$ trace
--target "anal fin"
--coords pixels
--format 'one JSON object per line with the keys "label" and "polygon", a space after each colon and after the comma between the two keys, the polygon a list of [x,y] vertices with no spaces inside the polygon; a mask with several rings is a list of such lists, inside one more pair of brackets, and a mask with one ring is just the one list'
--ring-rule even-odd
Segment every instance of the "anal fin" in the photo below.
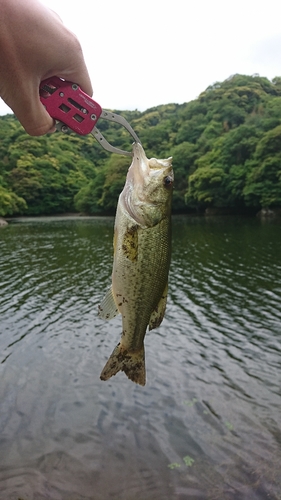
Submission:
{"label": "anal fin", "polygon": [[167,283],[157,306],[152,313],[150,317],[149,324],[149,330],[151,330],[159,326],[163,320],[166,308],[167,299],[168,291],[168,281]]}

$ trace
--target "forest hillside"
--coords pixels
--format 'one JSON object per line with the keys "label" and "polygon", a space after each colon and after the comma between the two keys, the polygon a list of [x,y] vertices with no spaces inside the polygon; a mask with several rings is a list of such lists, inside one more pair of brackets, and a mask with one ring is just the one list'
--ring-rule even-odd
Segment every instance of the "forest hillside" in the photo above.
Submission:
{"label": "forest hillside", "polygon": [[[210,86],[194,100],[180,105],[172,103],[151,108],[144,112],[115,110],[129,121],[139,136],[148,157],[166,158],[172,155],[175,177],[173,212],[202,212],[207,208],[221,208],[240,212],[257,211],[263,208],[281,207],[281,77],[276,77],[271,81],[258,75],[248,76],[236,74],[223,82],[218,82]],[[21,214],[30,215],[55,214],[75,211],[90,214],[114,214],[119,194],[122,189],[131,158],[106,153],[91,135],[84,137],[73,134],[56,133],[37,138],[28,136],[13,115],[0,116],[0,216]],[[131,138],[124,129],[101,119],[97,126],[111,144],[123,149],[131,149]]]}

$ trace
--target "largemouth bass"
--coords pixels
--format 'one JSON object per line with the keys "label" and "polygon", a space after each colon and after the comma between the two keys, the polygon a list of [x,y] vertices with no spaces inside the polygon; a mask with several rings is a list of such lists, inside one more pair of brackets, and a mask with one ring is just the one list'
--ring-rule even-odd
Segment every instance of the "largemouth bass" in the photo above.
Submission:
{"label": "largemouth bass", "polygon": [[112,284],[99,307],[99,317],[106,319],[111,319],[119,313],[122,313],[122,333],[121,340],[114,350],[102,371],[100,378],[105,381],[120,371],[124,371],[129,379],[141,385],[145,385],[146,379],[145,367],[144,338],[148,326],[150,330],[159,326],[163,319],[166,307],[168,284],[168,277],[171,253],[171,208],[173,184],[174,179],[172,167],[172,158],[164,159],[147,159],[144,151],[140,143],[134,143],[133,148],[133,161],[128,171],[125,186],[119,197],[115,220],[114,243],[114,258],[112,276]]}

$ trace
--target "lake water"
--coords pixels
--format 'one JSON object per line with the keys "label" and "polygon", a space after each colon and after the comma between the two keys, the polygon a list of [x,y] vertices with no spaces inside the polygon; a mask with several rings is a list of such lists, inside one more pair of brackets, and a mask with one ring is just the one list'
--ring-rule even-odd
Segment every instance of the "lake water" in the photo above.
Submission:
{"label": "lake water", "polygon": [[0,500],[206,500],[281,500],[281,220],[263,221],[256,218],[219,217],[209,218],[179,216],[173,218],[173,252],[166,318],[159,328],[147,333],[145,341],[147,376],[147,386],[140,387],[128,380],[122,372],[105,383],[98,376],[121,334],[121,317],[107,323],[97,317],[97,307],[111,281],[113,218],[16,220],[0,232]]}

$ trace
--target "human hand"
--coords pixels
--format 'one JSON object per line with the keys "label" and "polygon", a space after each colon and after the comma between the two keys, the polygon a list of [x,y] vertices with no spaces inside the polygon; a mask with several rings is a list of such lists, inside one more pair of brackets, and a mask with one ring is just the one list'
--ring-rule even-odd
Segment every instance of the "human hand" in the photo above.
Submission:
{"label": "human hand", "polygon": [[0,0],[0,95],[5,102],[13,111],[29,135],[39,136],[54,130],[54,122],[42,104],[39,97],[39,85],[42,80],[52,76],[56,76],[77,83],[88,95],[92,96],[92,87],[79,42],[74,34],[67,29],[57,15],[36,0]]}

